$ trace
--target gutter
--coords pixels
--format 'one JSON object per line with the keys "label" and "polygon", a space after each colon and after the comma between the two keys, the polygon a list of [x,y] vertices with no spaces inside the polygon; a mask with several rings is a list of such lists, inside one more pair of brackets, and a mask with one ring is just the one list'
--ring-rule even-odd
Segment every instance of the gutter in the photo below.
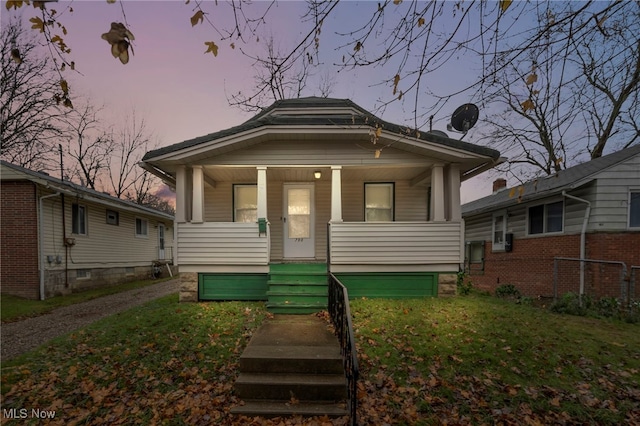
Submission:
{"label": "gutter", "polygon": [[589,201],[567,194],[566,191],[562,191],[563,196],[586,204],[585,215],[584,214],[583,224],[581,232],[580,243],[580,291],[579,293],[581,297],[584,293],[585,270],[585,264],[584,260],[586,257],[586,232],[588,224],[591,208],[591,204]]}
{"label": "gutter", "polygon": [[39,257],[40,279],[40,300],[45,300],[44,271],[44,250],[43,221],[43,200],[49,198],[55,197],[61,195],[61,192],[57,192],[49,195],[41,196],[39,199],[39,208],[38,212],[39,228],[38,232],[39,246]]}

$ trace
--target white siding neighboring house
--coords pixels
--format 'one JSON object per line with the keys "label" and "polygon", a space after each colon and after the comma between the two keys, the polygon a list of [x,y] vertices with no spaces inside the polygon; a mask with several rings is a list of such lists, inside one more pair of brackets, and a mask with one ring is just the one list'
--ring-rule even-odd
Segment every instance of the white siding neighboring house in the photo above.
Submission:
{"label": "white siding neighboring house", "polygon": [[274,264],[280,272],[288,266],[303,263],[324,265],[347,285],[351,296],[384,297],[408,297],[413,294],[434,295],[448,292],[463,260],[463,224],[460,214],[460,182],[488,169],[501,161],[497,151],[428,132],[419,132],[381,120],[349,100],[312,97],[279,101],[241,125],[149,152],[144,157],[141,165],[176,188],[177,259],[183,281],[181,295],[182,301],[233,299],[271,300],[274,290],[266,283],[275,280]]}
{"label": "white siding neighboring house", "polygon": [[[30,298],[46,298],[79,290],[150,277],[153,261],[171,264],[173,251],[173,216],[120,199],[2,161],[1,166],[2,192],[2,292]],[[164,273],[169,274],[165,266]]]}
{"label": "white siding neighboring house", "polygon": [[[472,282],[483,289],[493,291],[499,284],[514,284],[525,296],[553,296],[553,257],[562,257],[624,262],[629,274],[631,266],[640,266],[640,144],[631,147],[564,170],[554,175],[511,188],[500,188],[491,195],[462,206],[462,214],[465,220],[466,268],[471,274]],[[607,291],[620,295],[620,279],[612,280]],[[600,276],[600,282],[592,282],[593,290],[604,294],[606,289],[594,287],[604,285],[606,280]],[[609,268],[608,275],[619,274],[612,265],[600,265],[601,269]],[[567,284],[578,275],[574,273],[559,279]],[[579,270],[577,262],[573,267],[574,272]],[[575,292],[579,289],[574,286],[570,290]]]}

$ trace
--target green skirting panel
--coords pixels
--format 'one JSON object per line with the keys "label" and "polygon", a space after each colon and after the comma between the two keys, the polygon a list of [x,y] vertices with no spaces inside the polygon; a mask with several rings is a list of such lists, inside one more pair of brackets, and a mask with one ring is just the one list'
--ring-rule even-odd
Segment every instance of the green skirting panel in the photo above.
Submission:
{"label": "green skirting panel", "polygon": [[268,274],[204,274],[200,273],[198,279],[198,294],[199,300],[266,300],[268,287]]}
{"label": "green skirting panel", "polygon": [[395,273],[338,273],[334,275],[347,287],[350,299],[363,298],[405,298],[436,297],[438,293],[438,273],[417,272],[401,273],[393,272]]}

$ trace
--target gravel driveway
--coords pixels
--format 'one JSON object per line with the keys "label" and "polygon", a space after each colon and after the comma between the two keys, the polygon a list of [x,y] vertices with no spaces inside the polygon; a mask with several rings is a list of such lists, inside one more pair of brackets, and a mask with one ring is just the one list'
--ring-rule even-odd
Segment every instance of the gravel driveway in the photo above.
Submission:
{"label": "gravel driveway", "polygon": [[177,292],[179,288],[179,279],[174,279],[145,287],[111,295],[56,309],[50,313],[36,317],[1,325],[1,361],[3,362],[36,348],[54,338],[64,334],[88,325],[97,320],[126,310],[130,308],[160,297]]}

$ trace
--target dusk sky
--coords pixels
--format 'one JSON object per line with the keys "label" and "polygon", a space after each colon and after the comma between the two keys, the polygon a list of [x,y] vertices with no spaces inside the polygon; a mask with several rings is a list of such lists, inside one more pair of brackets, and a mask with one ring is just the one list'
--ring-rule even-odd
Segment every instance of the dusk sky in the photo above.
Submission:
{"label": "dusk sky", "polygon": [[[234,40],[235,50],[230,47],[232,40],[224,41],[207,22],[192,27],[190,20],[194,13],[194,6],[183,1],[125,1],[122,8],[120,4],[107,4],[106,0],[50,3],[48,7],[58,10],[60,22],[69,30],[64,42],[72,49],[69,60],[75,61],[77,73],[65,71],[73,95],[89,98],[95,105],[105,105],[105,119],[112,122],[134,110],[138,116],[143,117],[159,146],[165,146],[237,125],[250,118],[251,114],[229,106],[227,97],[239,91],[248,92],[255,86],[253,61],[241,54],[240,48],[250,52],[264,51],[264,44],[253,39],[247,45]],[[330,21],[324,23],[321,38],[320,60],[325,64],[315,76],[330,74],[335,82],[330,97],[350,99],[362,107],[391,122],[410,125],[412,121],[410,106],[395,103],[383,110],[375,110],[381,104],[377,101],[385,91],[391,92],[391,87],[372,86],[396,74],[391,68],[362,68],[352,71],[339,71],[332,64],[340,61],[342,51],[336,49],[341,43],[335,32],[371,14],[370,9],[378,7],[376,1],[345,2]],[[284,53],[301,40],[312,26],[300,20],[308,5],[302,1],[278,2],[270,12],[259,36],[263,41],[271,35]],[[111,55],[109,44],[100,36],[109,30],[111,22],[123,22],[123,7],[129,29],[135,36],[133,47],[135,53],[126,66]],[[431,89],[454,90],[469,83],[474,73],[474,65],[461,60],[430,80]],[[462,203],[490,194],[492,176],[486,174],[463,184]],[[465,103],[478,101],[461,96],[441,110],[434,118],[434,129],[445,130],[455,107]],[[211,1],[202,2],[213,22],[231,22],[230,8],[220,0],[218,7]],[[8,13],[3,0],[1,10],[3,24],[12,16],[21,16],[26,21],[40,12],[29,5]],[[215,41],[219,48],[218,57],[206,52],[205,41]],[[304,96],[318,95],[316,80],[312,79]],[[247,11],[266,7],[270,3],[257,1]],[[474,143],[471,132],[464,140]],[[449,133],[454,139],[460,135]]]}

